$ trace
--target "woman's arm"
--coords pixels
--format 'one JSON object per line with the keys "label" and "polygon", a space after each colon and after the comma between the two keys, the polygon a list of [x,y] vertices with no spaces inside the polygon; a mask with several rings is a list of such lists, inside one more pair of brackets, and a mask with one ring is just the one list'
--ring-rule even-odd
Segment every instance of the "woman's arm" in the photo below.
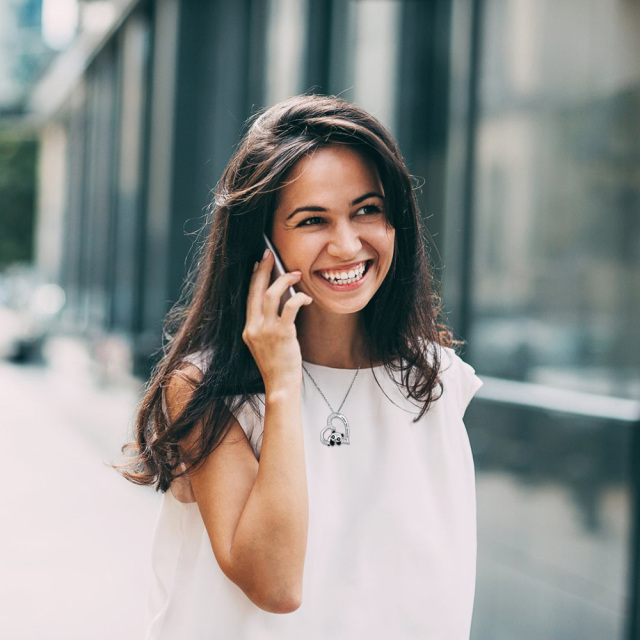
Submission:
{"label": "woman's arm", "polygon": [[[265,416],[263,440],[259,465],[242,428],[230,413],[232,426],[220,445],[207,458],[203,465],[189,475],[193,491],[209,535],[214,553],[221,569],[259,608],[276,613],[292,612],[300,606],[302,595],[302,582],[308,530],[308,502],[301,415],[301,358],[293,324],[297,310],[311,299],[299,293],[288,301],[281,317],[276,313],[283,290],[298,279],[294,274],[286,274],[268,288],[272,259],[268,257],[254,275],[248,304],[247,323],[243,336],[261,370],[265,384]],[[179,376],[173,376],[167,391],[167,403],[171,417],[186,405],[192,387]]]}

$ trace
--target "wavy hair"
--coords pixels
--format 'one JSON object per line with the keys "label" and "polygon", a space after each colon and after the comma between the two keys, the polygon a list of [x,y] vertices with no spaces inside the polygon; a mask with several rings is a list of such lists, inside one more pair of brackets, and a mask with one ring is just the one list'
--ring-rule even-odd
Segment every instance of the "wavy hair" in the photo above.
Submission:
{"label": "wavy hair", "polygon": [[[264,252],[263,230],[271,228],[279,188],[296,162],[315,150],[334,144],[352,145],[374,162],[384,187],[386,217],[395,230],[394,261],[382,285],[361,313],[364,335],[372,360],[382,361],[390,375],[399,374],[398,385],[421,407],[416,422],[442,393],[439,347],[455,344],[450,332],[440,321],[440,307],[429,262],[426,236],[411,180],[395,140],[380,122],[359,107],[336,97],[301,95],[275,105],[254,118],[222,176],[216,190],[206,224],[207,234],[180,300],[166,318],[162,356],[151,375],[137,417],[135,440],[122,447],[128,461],[117,468],[130,481],[167,491],[173,479],[197,467],[222,440],[231,425],[229,411],[236,413],[247,401],[258,412],[257,394],[265,391],[260,373],[241,336],[245,321],[245,309],[252,266]],[[188,379],[193,391],[185,409],[171,421],[164,408],[164,391],[173,375],[184,375],[185,357],[198,351],[206,354],[207,362],[201,381]],[[191,444],[186,451],[182,445],[188,437]],[[199,421],[205,428],[193,431]]]}

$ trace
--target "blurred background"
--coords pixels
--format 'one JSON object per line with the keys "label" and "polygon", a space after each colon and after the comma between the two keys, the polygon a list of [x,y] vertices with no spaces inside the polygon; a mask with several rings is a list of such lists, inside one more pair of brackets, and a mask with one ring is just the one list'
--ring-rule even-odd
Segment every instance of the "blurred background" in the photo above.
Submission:
{"label": "blurred background", "polygon": [[206,205],[251,113],[304,90],[341,95],[379,116],[398,139],[411,173],[424,179],[419,196],[429,230],[448,317],[457,335],[468,342],[463,354],[486,383],[465,417],[477,465],[478,521],[478,577],[472,636],[473,640],[638,640],[640,629],[640,0],[25,0],[0,0],[0,427],[8,486],[0,499],[0,638],[140,638],[146,598],[146,574],[158,497],[153,491],[130,486],[103,463],[116,460],[160,341],[163,315],[177,298]]}

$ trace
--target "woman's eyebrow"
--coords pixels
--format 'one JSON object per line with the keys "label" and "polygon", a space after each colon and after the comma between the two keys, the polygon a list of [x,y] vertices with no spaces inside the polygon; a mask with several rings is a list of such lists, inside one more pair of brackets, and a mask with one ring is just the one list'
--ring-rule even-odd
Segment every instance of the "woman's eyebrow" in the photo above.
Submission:
{"label": "woman's eyebrow", "polygon": [[354,206],[367,199],[372,197],[376,197],[381,199],[384,200],[384,196],[376,192],[370,192],[368,193],[363,195],[358,198],[357,198],[351,202],[351,206]]}
{"label": "woman's eyebrow", "polygon": [[309,205],[305,205],[297,208],[285,219],[288,220],[298,213],[303,212],[325,212],[326,210],[325,208],[318,206]]}
{"label": "woman's eyebrow", "polygon": [[[297,208],[285,219],[288,220],[298,213],[303,212],[325,212],[326,208],[318,206],[310,205],[306,205]],[[376,197],[384,200],[384,196],[376,192],[369,192],[357,198],[350,203],[350,206],[354,206],[362,202],[367,199],[372,197]]]}

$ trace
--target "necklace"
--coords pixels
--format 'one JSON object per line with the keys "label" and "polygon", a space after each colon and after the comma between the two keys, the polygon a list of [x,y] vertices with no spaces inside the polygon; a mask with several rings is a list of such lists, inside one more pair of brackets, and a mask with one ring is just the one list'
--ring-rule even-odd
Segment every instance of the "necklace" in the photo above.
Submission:
{"label": "necklace", "polygon": [[[421,412],[419,411],[414,412],[403,407],[398,404],[387,394],[382,386],[376,379],[377,384],[385,397],[394,405],[403,411],[413,415],[417,415]],[[410,404],[416,408],[420,408],[410,402]],[[408,402],[408,397],[407,400]]]}
{"label": "necklace", "polygon": [[[334,411],[325,395],[313,377],[303,363],[302,366],[328,406],[331,412],[327,419],[326,426],[320,431],[320,439],[322,443],[328,446],[332,446],[344,444],[350,444],[349,435],[349,424],[346,417],[340,412],[351,390],[361,368],[361,362],[359,365],[348,389],[337,411]],[[333,423],[334,418],[340,420],[343,424],[343,431],[339,431],[334,428]]]}

